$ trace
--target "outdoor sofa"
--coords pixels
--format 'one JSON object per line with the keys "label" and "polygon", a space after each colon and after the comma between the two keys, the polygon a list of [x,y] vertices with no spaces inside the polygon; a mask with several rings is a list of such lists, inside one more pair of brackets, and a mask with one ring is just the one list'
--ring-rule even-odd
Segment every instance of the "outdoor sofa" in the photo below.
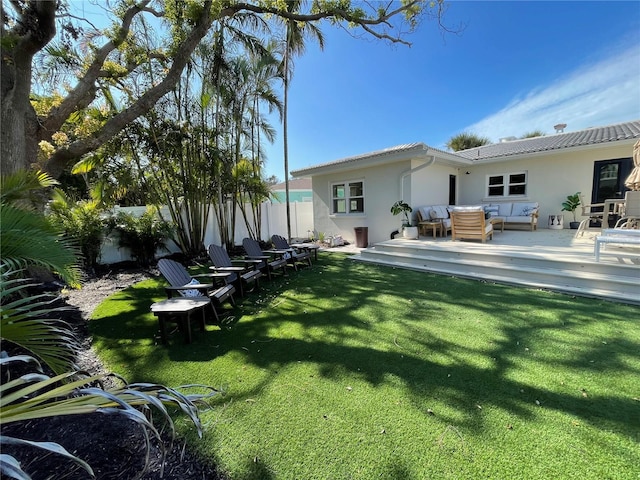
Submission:
{"label": "outdoor sofa", "polygon": [[539,211],[539,204],[536,202],[502,202],[482,205],[489,218],[499,218],[503,220],[505,228],[509,226],[520,226],[530,228],[531,231],[537,230]]}
{"label": "outdoor sofa", "polygon": [[[537,230],[539,211],[539,204],[536,202],[503,202],[499,203],[485,204],[479,206],[485,210],[487,218],[491,218],[502,219],[505,228],[511,226],[526,227],[531,229],[531,231]],[[442,223],[442,234],[444,235],[451,230],[451,222],[450,213],[457,205],[430,205],[417,208],[417,214],[418,224],[428,222],[437,221]]]}

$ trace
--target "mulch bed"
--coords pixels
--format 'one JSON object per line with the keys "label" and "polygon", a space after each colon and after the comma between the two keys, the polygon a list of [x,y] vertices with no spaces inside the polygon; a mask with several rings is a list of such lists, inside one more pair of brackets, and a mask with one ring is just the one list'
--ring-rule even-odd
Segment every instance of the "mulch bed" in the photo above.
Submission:
{"label": "mulch bed", "polygon": [[[224,480],[224,476],[217,471],[216,467],[197,457],[186,449],[184,442],[177,438],[172,443],[168,434],[164,434],[161,444],[151,437],[148,452],[144,434],[137,424],[121,416],[96,413],[86,415],[64,416],[12,423],[2,429],[2,434],[35,441],[56,442],[91,466],[97,479],[142,479],[146,480],[165,479],[201,479]],[[103,272],[83,283],[83,289],[70,292],[63,300],[70,308],[64,313],[64,320],[71,324],[84,345],[78,356],[79,367],[91,373],[103,373],[104,369],[90,347],[91,340],[88,333],[87,320],[95,307],[109,295],[149,276],[152,272],[123,268]],[[19,460],[23,468],[34,480],[45,479],[92,479],[85,470],[59,455],[50,454],[36,448],[3,446],[2,453],[11,454]],[[3,343],[2,350],[9,350],[10,346]],[[149,460],[146,472],[145,465],[148,454]]]}

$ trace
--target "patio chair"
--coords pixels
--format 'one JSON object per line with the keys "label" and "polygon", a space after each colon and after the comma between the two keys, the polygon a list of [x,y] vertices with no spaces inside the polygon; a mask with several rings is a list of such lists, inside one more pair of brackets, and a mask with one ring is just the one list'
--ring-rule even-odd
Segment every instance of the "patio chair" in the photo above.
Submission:
{"label": "patio chair", "polygon": [[283,253],[278,254],[277,252],[266,252],[262,250],[259,244],[256,240],[249,238],[244,238],[242,244],[247,256],[244,258],[251,260],[259,260],[260,263],[256,263],[256,267],[266,274],[270,281],[272,278],[272,273],[276,273],[280,270],[284,277],[287,275],[286,271],[287,261],[284,257]]}
{"label": "patio chair", "polygon": [[[176,292],[183,297],[208,297],[211,302],[212,309],[216,322],[220,321],[216,310],[215,305],[222,305],[226,300],[235,306],[235,302],[233,296],[235,292],[235,287],[225,281],[224,276],[217,275],[213,277],[207,274],[191,276],[183,265],[175,261],[168,259],[160,259],[158,262],[158,268],[165,279],[169,282],[170,286],[165,287],[168,298],[172,298],[173,294]],[[221,286],[211,283],[200,283],[195,277],[205,277],[223,281]]]}
{"label": "patio chair", "polygon": [[257,267],[259,260],[248,260],[236,259],[232,260],[224,248],[214,244],[210,244],[207,249],[209,256],[213,264],[211,268],[214,272],[225,273],[230,273],[229,282],[235,285],[240,292],[243,297],[245,292],[245,287],[249,287],[249,291],[259,287],[259,280],[262,274]]}
{"label": "patio chair", "polygon": [[289,264],[293,266],[297,272],[297,264],[312,266],[311,259],[311,252],[309,251],[293,248],[289,244],[285,238],[279,235],[272,235],[271,239],[276,252],[283,252]]}
{"label": "patio chair", "polygon": [[640,191],[627,191],[625,194],[624,204],[621,211],[621,217],[616,223],[615,228],[634,229],[640,229]]}
{"label": "patio chair", "polygon": [[602,226],[605,212],[604,211],[605,203],[590,204],[586,204],[583,195],[579,195],[581,203],[582,215],[588,217],[581,221],[576,232],[575,237],[582,236],[587,228],[593,222],[597,222]]}
{"label": "patio chair", "polygon": [[476,209],[461,209],[464,207],[454,208],[451,212],[451,223],[452,241],[464,239],[480,240],[484,243],[493,237],[493,226],[490,222],[485,220],[485,213],[481,206]]}

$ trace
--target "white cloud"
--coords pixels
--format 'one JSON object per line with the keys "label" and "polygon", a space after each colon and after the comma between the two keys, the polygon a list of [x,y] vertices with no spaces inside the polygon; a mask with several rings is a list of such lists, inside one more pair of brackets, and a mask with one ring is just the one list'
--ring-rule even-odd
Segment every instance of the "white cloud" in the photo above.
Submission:
{"label": "white cloud", "polygon": [[640,119],[640,45],[634,45],[616,56],[591,65],[587,65],[558,80],[548,87],[530,92],[523,98],[516,99],[499,111],[466,128],[465,131],[488,137],[493,141],[506,136],[520,136],[530,131],[541,130],[548,134],[554,133],[553,126],[560,123],[568,124],[566,131],[574,131],[596,126],[602,126],[632,120]]}

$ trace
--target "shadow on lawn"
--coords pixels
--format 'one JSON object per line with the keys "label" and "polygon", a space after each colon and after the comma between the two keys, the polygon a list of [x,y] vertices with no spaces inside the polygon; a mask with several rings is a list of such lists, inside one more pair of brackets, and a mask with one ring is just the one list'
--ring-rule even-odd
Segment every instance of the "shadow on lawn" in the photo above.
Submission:
{"label": "shadow on lawn", "polygon": [[[424,396],[434,394],[461,415],[449,418],[442,412],[436,413],[444,422],[478,430],[483,428],[483,416],[478,414],[478,406],[499,408],[525,419],[533,417],[537,408],[561,411],[636,438],[640,421],[637,400],[614,395],[583,396],[578,385],[538,386],[512,378],[520,360],[579,370],[578,376],[588,377],[589,372],[640,373],[623,360],[624,356],[637,357],[638,345],[624,335],[637,320],[630,314],[628,318],[615,318],[607,312],[608,302],[584,299],[577,301],[569,296],[528,290],[383,267],[355,264],[345,259],[322,255],[313,268],[264,285],[261,290],[248,296],[234,311],[241,320],[230,331],[210,327],[205,336],[197,332],[191,345],[183,345],[180,339],[168,348],[158,346],[145,358],[134,358],[125,345],[151,341],[157,329],[157,321],[149,312],[149,304],[163,298],[157,282],[150,282],[125,291],[113,300],[115,315],[98,316],[91,321],[92,334],[108,348],[119,351],[121,361],[128,364],[135,374],[137,364],[143,371],[168,354],[173,361],[207,362],[231,352],[242,353],[244,360],[273,373],[246,395],[254,396],[266,386],[282,367],[299,362],[311,362],[318,365],[322,376],[331,377],[338,371],[364,378],[372,385],[381,385],[391,375],[401,379],[412,394],[415,405],[428,415]],[[486,343],[470,348],[425,332],[424,321],[464,334],[467,322],[498,324],[498,328],[488,326]],[[386,321],[401,326],[404,333],[400,342],[396,337],[371,338],[373,328],[379,329]],[[608,322],[620,328],[602,328],[602,338],[586,338],[581,331],[595,322]],[[300,335],[279,338],[278,329],[285,321],[301,326]],[[443,318],[443,304],[458,305],[461,317]],[[480,366],[464,361],[467,355],[479,356],[491,366]],[[388,303],[390,298],[402,313],[392,319]],[[359,335],[363,338],[360,346],[349,345],[345,339]],[[540,353],[527,348],[547,343],[549,348]],[[331,311],[323,311],[321,300],[331,298]],[[448,362],[433,361],[437,358],[446,358]],[[554,353],[562,351],[561,360]]]}

